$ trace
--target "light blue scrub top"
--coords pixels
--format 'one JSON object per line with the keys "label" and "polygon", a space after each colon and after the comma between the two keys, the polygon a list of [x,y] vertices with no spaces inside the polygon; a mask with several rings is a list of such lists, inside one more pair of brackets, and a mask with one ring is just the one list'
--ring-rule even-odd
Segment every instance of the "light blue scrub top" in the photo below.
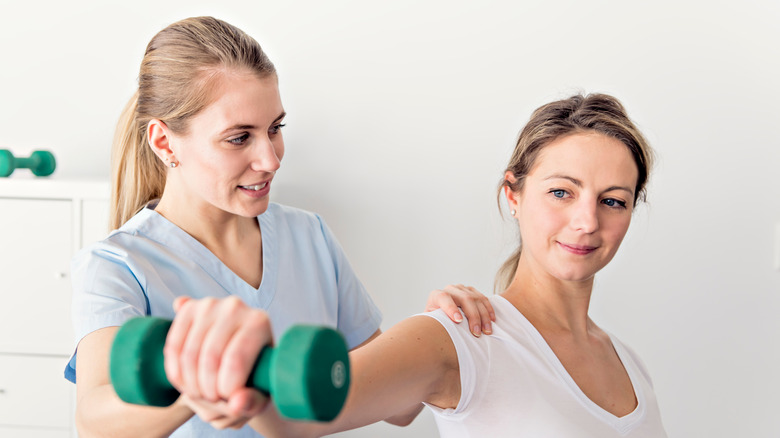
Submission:
{"label": "light blue scrub top", "polygon": [[[72,314],[76,344],[86,335],[101,328],[121,325],[131,317],[151,315],[173,319],[172,303],[176,297],[184,295],[196,298],[238,296],[252,307],[263,309],[270,315],[273,333],[276,338],[292,325],[304,323],[331,326],[343,332],[349,347],[353,348],[369,338],[380,326],[381,314],[356,276],[334,236],[318,215],[272,202],[258,220],[262,234],[263,274],[260,287],[256,289],[235,274],[211,252],[194,238],[153,210],[154,205],[145,208],[105,239],[78,252],[72,262],[73,305]],[[255,437],[260,436],[247,426],[240,430],[217,431],[194,416],[171,436],[206,436]],[[76,351],[65,369],[65,377],[75,383]]]}

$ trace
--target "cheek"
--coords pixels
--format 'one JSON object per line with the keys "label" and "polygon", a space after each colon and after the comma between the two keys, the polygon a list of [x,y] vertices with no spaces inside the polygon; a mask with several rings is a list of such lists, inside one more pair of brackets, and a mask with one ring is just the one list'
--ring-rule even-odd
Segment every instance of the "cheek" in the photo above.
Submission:
{"label": "cheek", "polygon": [[606,236],[618,246],[627,233],[630,223],[631,218],[630,215],[618,216],[609,218],[603,222],[603,226]]}
{"label": "cheek", "polygon": [[208,168],[213,165],[213,163],[218,162],[213,149],[206,144],[191,141],[181,146],[180,151],[180,155],[184,164],[191,168],[197,168],[199,169]]}
{"label": "cheek", "polygon": [[542,202],[543,203],[537,203],[529,210],[527,205],[523,211],[527,211],[531,213],[520,217],[520,231],[524,245],[532,245],[534,241],[543,244],[556,236],[560,231],[566,227],[567,221],[566,216],[553,207]]}

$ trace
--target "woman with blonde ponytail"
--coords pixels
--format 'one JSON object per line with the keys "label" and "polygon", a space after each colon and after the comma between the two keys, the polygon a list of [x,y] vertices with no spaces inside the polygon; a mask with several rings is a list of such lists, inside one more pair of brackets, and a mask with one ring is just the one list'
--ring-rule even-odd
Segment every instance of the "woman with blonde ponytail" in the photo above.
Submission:
{"label": "woman with blonde ponytail", "polygon": [[[465,326],[454,324],[441,309],[404,320],[367,345],[350,353],[352,382],[342,414],[331,424],[286,424],[270,408],[251,419],[250,425],[268,436],[306,437],[323,435],[367,424],[404,411],[408,407],[424,401],[434,414],[442,438],[496,437],[662,438],[666,436],[649,373],[636,353],[591,321],[588,312],[595,274],[611,261],[627,232],[635,205],[643,198],[652,160],[651,149],[618,100],[605,94],[574,96],[539,107],[522,131],[499,188],[499,196],[506,198],[513,221],[517,224],[522,244],[499,272],[500,293],[490,298],[496,317],[492,336],[474,337]],[[195,343],[217,337],[246,347],[258,342],[233,329],[244,321],[265,317],[261,310],[243,309],[238,318],[201,300],[190,300],[182,304],[168,339],[176,344]],[[171,355],[178,355],[171,375],[198,374],[201,367],[173,346]],[[204,363],[245,363],[241,352],[224,350],[211,354]],[[241,385],[225,386],[223,402],[234,403],[246,395]],[[229,373],[240,381],[248,375],[250,367],[221,369],[216,374]],[[196,393],[209,381],[194,379],[183,387],[185,394]]]}
{"label": "woman with blonde ponytail", "polygon": [[[76,424],[81,437],[225,436],[259,437],[246,423],[262,407],[263,397],[251,394],[240,406],[223,404],[212,392],[182,396],[169,408],[138,407],[121,402],[110,385],[108,367],[110,346],[120,325],[132,317],[148,315],[173,318],[175,305],[185,297],[203,298],[215,305],[218,297],[234,308],[245,305],[273,314],[273,330],[280,333],[295,322],[334,326],[344,334],[350,348],[355,348],[378,336],[381,315],[355,274],[332,233],[317,214],[269,202],[272,180],[280,167],[285,148],[282,133],[285,112],[280,99],[275,68],[256,41],[236,27],[209,16],[181,20],[160,31],[148,44],[140,69],[137,91],[121,115],[113,147],[111,221],[115,229],[107,238],[79,252],[72,262],[73,318],[77,347],[64,373],[77,387]],[[472,307],[481,299],[470,299],[464,305]],[[413,417],[419,410],[415,405],[407,414]],[[189,350],[197,356],[200,343]]]}
{"label": "woman with blonde ponytail", "polygon": [[112,229],[118,229],[150,201],[161,197],[165,184],[166,170],[161,161],[156,157],[147,143],[145,133],[136,118],[138,99],[138,92],[136,92],[123,111],[118,124],[112,151],[112,192],[110,218],[110,225]]}

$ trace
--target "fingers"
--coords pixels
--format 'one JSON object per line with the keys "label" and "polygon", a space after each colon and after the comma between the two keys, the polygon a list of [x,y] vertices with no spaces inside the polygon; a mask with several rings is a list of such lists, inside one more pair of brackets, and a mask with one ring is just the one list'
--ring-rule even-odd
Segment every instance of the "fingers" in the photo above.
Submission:
{"label": "fingers", "polygon": [[269,400],[258,391],[247,388],[243,388],[235,393],[228,401],[220,400],[216,402],[212,402],[202,399],[196,399],[183,394],[181,400],[202,420],[209,423],[213,427],[219,430],[229,428],[238,429],[244,426],[250,419],[259,414],[267,407]]}
{"label": "fingers", "polygon": [[268,405],[270,399],[258,391],[244,387],[243,389],[236,391],[227,403],[228,410],[232,415],[237,417],[240,416],[248,419],[260,414]]}
{"label": "fingers", "polygon": [[271,343],[271,332],[270,321],[264,312],[253,310],[241,316],[241,323],[227,343],[225,347],[216,382],[217,394],[220,398],[227,399],[236,391],[245,387],[249,373],[246,371],[251,371],[263,347]]}
{"label": "fingers", "polygon": [[[214,314],[219,311],[217,300],[212,298],[208,298],[200,301],[197,306],[185,304],[182,308],[195,309],[188,312],[194,314],[187,335],[180,352],[179,363],[182,386],[180,391],[189,395],[194,398],[203,398],[205,393],[211,396],[206,398],[215,402],[214,379],[205,373],[210,370],[212,374],[217,371],[223,347],[213,344],[206,346],[206,340],[207,336],[213,337],[213,332],[223,327],[218,316]],[[188,303],[195,303],[193,300]]]}
{"label": "fingers", "polygon": [[443,290],[434,290],[429,295],[425,310],[428,312],[441,308],[455,323],[459,323],[462,321],[463,317],[459,309],[452,296],[447,292]]}
{"label": "fingers", "polygon": [[494,318],[491,318],[490,311],[484,301],[479,300],[474,302],[474,306],[467,306],[467,310],[463,310],[471,328],[472,333],[479,337],[479,331],[486,334],[492,334],[492,322]]}
{"label": "fingers", "polygon": [[188,309],[188,311],[181,310],[181,302],[177,299],[173,308],[177,308],[177,302],[179,305],[177,311],[179,311],[168,332],[163,352],[164,354],[164,366],[168,379],[172,385],[180,391],[183,385],[180,360],[182,351],[187,338],[187,335],[192,324],[194,315],[193,313],[194,309]]}
{"label": "fingers", "polygon": [[180,308],[188,301],[191,300],[191,297],[185,296],[180,296],[176,298],[175,297],[173,304],[174,313],[175,312],[179,312]]}
{"label": "fingers", "polygon": [[164,352],[166,373],[173,386],[193,400],[213,402],[229,400],[234,393],[245,388],[248,377],[262,347],[271,341],[271,327],[265,312],[250,308],[235,296],[223,299],[176,300],[177,314],[169,331]]}
{"label": "fingers", "polygon": [[492,322],[495,321],[495,312],[488,298],[472,287],[468,287],[463,285],[450,285],[441,290],[434,290],[429,296],[426,310],[428,311],[440,308],[444,310],[454,322],[459,323],[462,319],[456,307],[460,307],[468,322],[469,328],[473,335],[478,337],[483,333],[488,334],[492,334]]}

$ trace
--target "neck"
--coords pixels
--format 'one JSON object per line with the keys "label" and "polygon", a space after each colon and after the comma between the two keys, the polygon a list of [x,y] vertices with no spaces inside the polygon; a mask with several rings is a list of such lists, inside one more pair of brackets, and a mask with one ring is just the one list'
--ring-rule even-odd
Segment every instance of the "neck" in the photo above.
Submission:
{"label": "neck", "polygon": [[564,281],[554,277],[545,271],[537,267],[530,261],[521,256],[513,281],[510,285],[501,295],[509,301],[540,331],[570,332],[575,335],[586,335],[593,328],[593,324],[588,315],[590,300],[593,284],[593,278],[581,281]]}
{"label": "neck", "polygon": [[247,218],[224,211],[203,201],[193,200],[173,194],[166,189],[154,210],[189,234],[214,253],[221,253],[224,248],[235,248],[237,244],[244,242],[254,233],[260,233],[256,218]]}

